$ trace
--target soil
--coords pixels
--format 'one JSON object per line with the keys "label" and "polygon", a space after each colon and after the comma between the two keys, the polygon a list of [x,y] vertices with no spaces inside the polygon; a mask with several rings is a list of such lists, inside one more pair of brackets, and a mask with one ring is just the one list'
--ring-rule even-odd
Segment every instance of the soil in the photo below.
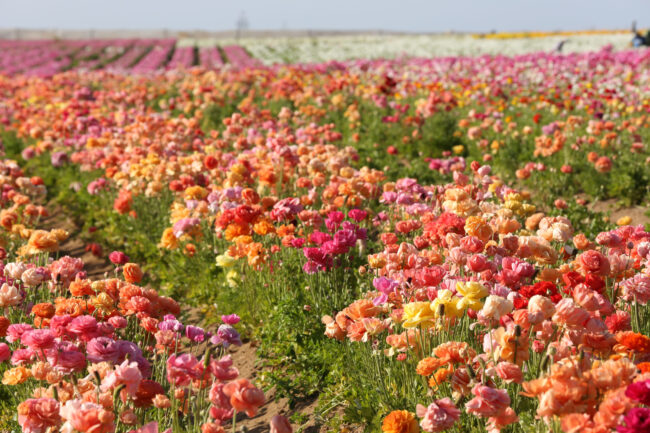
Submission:
{"label": "soil", "polygon": [[649,209],[642,206],[623,207],[618,205],[618,200],[614,199],[608,199],[610,200],[596,201],[589,205],[590,209],[597,212],[602,212],[607,215],[608,214],[611,221],[615,223],[620,217],[629,216],[632,220],[630,224],[633,225],[645,224],[650,223],[650,217],[646,213]]}
{"label": "soil", "polygon": [[60,245],[59,257],[68,255],[69,256],[82,259],[84,263],[84,268],[87,272],[88,278],[94,280],[103,278],[114,270],[114,267],[107,258],[108,252],[104,251],[102,257],[98,257],[86,250],[86,245],[81,238],[81,230],[60,206],[51,203],[46,206],[50,211],[50,215],[42,221],[39,228],[47,230],[58,228],[66,230],[69,234],[69,238]]}

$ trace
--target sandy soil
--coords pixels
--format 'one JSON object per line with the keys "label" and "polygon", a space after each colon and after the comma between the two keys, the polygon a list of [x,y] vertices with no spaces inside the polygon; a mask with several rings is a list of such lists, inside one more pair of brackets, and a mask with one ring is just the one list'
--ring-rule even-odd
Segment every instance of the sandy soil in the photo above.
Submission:
{"label": "sandy soil", "polygon": [[594,211],[601,212],[608,214],[611,221],[615,223],[620,217],[629,216],[632,220],[631,225],[645,224],[650,223],[650,218],[645,214],[650,209],[642,206],[622,207],[617,204],[618,202],[615,198],[603,201],[597,201],[589,205],[589,208]]}

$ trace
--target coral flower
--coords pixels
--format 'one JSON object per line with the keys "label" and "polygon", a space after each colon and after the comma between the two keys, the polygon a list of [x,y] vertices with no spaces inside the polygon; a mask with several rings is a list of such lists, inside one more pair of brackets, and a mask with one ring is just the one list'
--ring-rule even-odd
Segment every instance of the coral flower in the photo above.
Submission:
{"label": "coral flower", "polygon": [[49,429],[58,427],[62,422],[59,413],[59,402],[51,398],[44,397],[36,399],[28,399],[20,403],[17,408],[18,416],[18,421],[24,433],[45,433]]}
{"label": "coral flower", "polygon": [[115,415],[111,412],[107,411],[100,405],[75,399],[76,400],[68,400],[60,410],[60,416],[67,422],[62,426],[62,431],[68,431],[75,430],[82,433],[110,433],[114,431],[115,427],[114,421]]}
{"label": "coral flower", "polygon": [[223,387],[223,391],[230,399],[230,403],[235,410],[239,412],[244,412],[250,417],[255,416],[259,407],[263,405],[265,401],[264,393],[253,385],[246,379],[242,378],[228,383]]}

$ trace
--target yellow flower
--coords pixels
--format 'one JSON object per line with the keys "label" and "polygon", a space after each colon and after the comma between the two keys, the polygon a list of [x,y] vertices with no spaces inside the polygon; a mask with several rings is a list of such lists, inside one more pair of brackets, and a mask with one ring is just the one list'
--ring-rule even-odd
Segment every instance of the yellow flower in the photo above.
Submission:
{"label": "yellow flower", "polygon": [[620,218],[616,221],[616,224],[619,226],[631,225],[632,220],[630,216],[624,216]]}
{"label": "yellow flower", "polygon": [[431,304],[428,302],[411,302],[413,303],[404,304],[403,309],[403,326],[406,328],[412,328],[420,325],[426,328],[433,326],[435,321],[435,313],[431,308]]}
{"label": "yellow flower", "polygon": [[451,291],[447,289],[438,291],[437,297],[431,304],[431,309],[436,313],[436,317],[440,317],[440,313],[446,317],[460,317],[463,313],[463,309],[459,309],[458,305],[462,298],[453,295]]}
{"label": "yellow flower", "polygon": [[463,297],[457,304],[457,308],[463,310],[469,308],[476,310],[482,309],[483,304],[481,299],[486,297],[489,293],[487,289],[481,284],[477,282],[470,281],[468,282],[457,282],[456,289]]}
{"label": "yellow flower", "polygon": [[226,253],[222,254],[221,254],[216,257],[216,262],[217,266],[227,268],[232,267],[235,263],[236,261],[237,260]]}
{"label": "yellow flower", "polygon": [[472,280],[467,282],[457,282],[456,287],[457,292],[465,297],[477,300],[486,297],[489,293],[487,289],[481,284]]}
{"label": "yellow flower", "polygon": [[232,288],[236,287],[238,284],[240,276],[238,272],[234,269],[229,270],[226,275],[226,280],[229,286]]}

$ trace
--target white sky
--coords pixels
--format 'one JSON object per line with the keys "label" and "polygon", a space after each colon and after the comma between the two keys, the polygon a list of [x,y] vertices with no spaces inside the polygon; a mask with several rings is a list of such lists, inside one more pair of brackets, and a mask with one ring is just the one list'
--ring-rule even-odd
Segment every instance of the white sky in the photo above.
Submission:
{"label": "white sky", "polygon": [[127,29],[226,30],[233,29],[240,14],[244,11],[251,29],[301,29],[346,30],[393,30],[419,32],[466,31],[556,30],[599,29],[627,29],[636,18],[640,27],[650,27],[650,0],[380,0],[128,0],[0,0],[0,28],[93,29]]}

